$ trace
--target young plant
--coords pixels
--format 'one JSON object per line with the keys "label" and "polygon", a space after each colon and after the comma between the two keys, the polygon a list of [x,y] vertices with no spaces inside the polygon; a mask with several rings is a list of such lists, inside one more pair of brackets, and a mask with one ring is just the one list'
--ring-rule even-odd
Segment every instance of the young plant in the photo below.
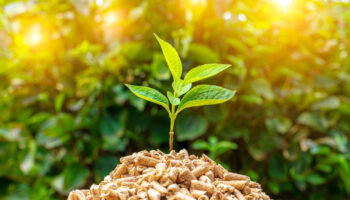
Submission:
{"label": "young plant", "polygon": [[[135,95],[148,101],[161,105],[169,113],[170,121],[170,131],[169,150],[172,151],[173,147],[174,124],[176,118],[181,111],[187,108],[206,105],[212,105],[222,103],[229,100],[234,96],[235,92],[215,85],[197,85],[191,89],[193,83],[209,77],[213,76],[226,69],[231,66],[226,64],[205,64],[192,69],[188,72],[184,79],[181,79],[182,71],[182,64],[178,54],[172,46],[155,35],[160,45],[169,68],[173,77],[173,82],[172,84],[173,92],[167,91],[167,97],[155,89],[148,87],[125,84]],[[181,95],[184,95],[181,100]],[[168,106],[170,101],[170,107]]]}

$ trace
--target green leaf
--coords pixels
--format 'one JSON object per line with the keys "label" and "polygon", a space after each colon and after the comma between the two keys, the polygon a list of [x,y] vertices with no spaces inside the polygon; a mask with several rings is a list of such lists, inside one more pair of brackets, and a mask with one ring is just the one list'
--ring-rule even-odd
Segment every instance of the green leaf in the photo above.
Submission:
{"label": "green leaf", "polygon": [[113,156],[104,156],[100,157],[96,160],[94,165],[94,169],[96,180],[101,181],[109,172],[113,170],[118,163],[118,160]]}
{"label": "green leaf", "polygon": [[307,112],[302,112],[297,119],[297,122],[304,125],[309,126],[321,132],[325,131],[326,130],[328,126],[328,122],[327,121],[323,116],[319,116],[317,113]]}
{"label": "green leaf", "polygon": [[282,133],[283,134],[287,132],[291,126],[292,124],[291,120],[289,118],[281,116],[277,116],[279,117],[274,117],[265,119],[265,124],[269,131],[274,132]]}
{"label": "green leaf", "polygon": [[231,66],[232,65],[224,64],[205,64],[192,69],[188,72],[184,80],[184,83],[185,85],[191,83],[207,78],[211,77],[217,74]]}
{"label": "green leaf", "polygon": [[151,66],[152,74],[156,79],[161,80],[169,80],[171,75],[166,63],[164,56],[160,53],[154,53],[152,62]]}
{"label": "green leaf", "polygon": [[181,78],[182,70],[182,64],[179,56],[176,51],[174,47],[173,47],[168,43],[161,39],[155,34],[154,34],[158,41],[160,45],[165,58],[171,72],[173,76],[175,84],[175,86],[177,86]]}
{"label": "green leaf", "polygon": [[180,99],[175,97],[174,96],[171,92],[168,91],[167,94],[169,100],[171,104],[175,106],[179,104],[180,103]]}
{"label": "green leaf", "polygon": [[65,191],[69,191],[73,189],[78,188],[84,185],[90,173],[88,169],[82,165],[77,163],[74,163],[65,168],[64,172],[63,170],[64,180],[64,185]]}
{"label": "green leaf", "polygon": [[257,79],[252,81],[251,82],[251,89],[257,94],[267,99],[268,100],[272,100],[275,96],[271,87],[270,83],[265,79]]}
{"label": "green leaf", "polygon": [[148,101],[158,104],[162,106],[169,112],[170,112],[169,107],[169,103],[166,97],[158,91],[152,88],[147,87],[143,86],[137,86],[126,84],[125,84],[131,91],[132,92],[137,96]]}
{"label": "green leaf", "polygon": [[316,173],[312,173],[306,177],[307,181],[313,185],[317,185],[324,184],[326,182],[325,178],[324,178],[318,174]]}
{"label": "green leaf", "polygon": [[201,64],[210,63],[214,63],[219,61],[219,57],[217,52],[205,45],[197,43],[191,43],[188,49],[187,56],[188,59],[191,60],[195,61],[197,63]]}
{"label": "green leaf", "polygon": [[179,142],[180,141],[190,141],[195,139],[203,135],[206,131],[208,127],[208,121],[202,116],[197,114],[193,114],[187,113],[178,118],[176,122],[176,129],[175,134]]}
{"label": "green leaf", "polygon": [[210,148],[209,144],[206,142],[202,140],[198,140],[196,141],[192,144],[192,148],[196,150],[209,150]]}
{"label": "green leaf", "polygon": [[213,146],[212,150],[211,155],[215,158],[226,152],[230,150],[234,150],[237,149],[237,144],[233,142],[227,141],[220,141],[217,145]]}
{"label": "green leaf", "polygon": [[64,103],[64,99],[65,97],[63,93],[61,93],[56,97],[55,102],[55,108],[56,112],[61,112],[63,103]]}
{"label": "green leaf", "polygon": [[179,91],[177,96],[179,97],[186,93],[191,89],[192,85],[192,83],[191,83],[189,84],[188,84],[180,89],[180,91]]}
{"label": "green leaf", "polygon": [[177,114],[181,111],[186,108],[199,106],[208,105],[212,105],[222,103],[229,100],[230,99],[234,96],[235,92],[218,86],[208,85],[199,85],[190,90],[183,98],[180,104],[176,113]]}
{"label": "green leaf", "polygon": [[179,97],[186,93],[186,91],[187,93],[190,88],[191,90],[192,84],[190,84],[184,85],[184,81],[182,80],[180,80],[177,86],[178,87],[175,87],[175,83],[173,81],[172,85],[172,88],[175,89],[173,90],[177,92],[177,97]]}
{"label": "green leaf", "polygon": [[335,96],[331,96],[331,97],[326,98],[316,103],[311,106],[312,108],[312,109],[316,110],[319,109],[323,109],[327,110],[334,109],[338,108],[341,104],[341,102],[339,98]]}

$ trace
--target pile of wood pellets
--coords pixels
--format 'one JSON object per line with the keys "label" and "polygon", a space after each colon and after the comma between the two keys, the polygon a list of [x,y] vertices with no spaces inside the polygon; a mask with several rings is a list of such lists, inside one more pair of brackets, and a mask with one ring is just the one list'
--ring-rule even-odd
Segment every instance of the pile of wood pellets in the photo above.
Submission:
{"label": "pile of wood pellets", "polygon": [[120,159],[120,164],[98,185],[93,185],[87,190],[76,190],[71,192],[68,197],[68,200],[144,200],[148,199],[153,200],[162,200],[164,199],[177,200],[266,200],[271,199],[262,190],[259,184],[250,180],[248,176],[242,175],[235,173],[229,172],[220,165],[216,163],[204,154],[199,158],[194,155],[188,155],[187,150],[181,150],[178,154],[173,150],[170,154],[166,154],[158,150],[142,151]]}

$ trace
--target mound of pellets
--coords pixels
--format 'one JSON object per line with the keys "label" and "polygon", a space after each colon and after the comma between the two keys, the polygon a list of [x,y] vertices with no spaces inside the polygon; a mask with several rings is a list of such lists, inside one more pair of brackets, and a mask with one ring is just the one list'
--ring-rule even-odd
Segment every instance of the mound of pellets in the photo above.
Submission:
{"label": "mound of pellets", "polygon": [[250,180],[248,176],[233,173],[228,171],[203,154],[201,159],[194,155],[188,155],[187,150],[182,150],[177,154],[174,150],[169,154],[165,154],[158,150],[142,151],[120,159],[120,164],[98,185],[92,185],[89,190],[76,190],[71,192],[68,197],[68,200],[144,200],[148,199],[153,200],[161,200],[165,199],[174,200],[265,200],[271,199],[262,190],[259,184]]}

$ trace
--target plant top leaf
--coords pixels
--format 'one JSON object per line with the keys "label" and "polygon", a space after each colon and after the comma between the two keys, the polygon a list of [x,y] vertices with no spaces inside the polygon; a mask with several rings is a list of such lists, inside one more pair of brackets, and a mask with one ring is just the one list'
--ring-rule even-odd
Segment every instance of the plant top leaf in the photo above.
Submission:
{"label": "plant top leaf", "polygon": [[180,91],[179,91],[177,96],[179,97],[186,93],[191,89],[192,85],[192,83],[191,83],[189,84],[188,84],[180,89]]}
{"label": "plant top leaf", "polygon": [[172,82],[172,87],[174,91],[178,91],[180,88],[181,90],[181,88],[183,85],[183,80],[180,79],[176,87],[175,86],[175,82]]}
{"label": "plant top leaf", "polygon": [[188,93],[186,93],[178,107],[176,114],[177,114],[181,111],[186,108],[199,106],[206,105],[212,105],[222,103],[229,100],[230,99],[234,96],[235,92],[218,86],[210,85],[199,85],[190,90]]}
{"label": "plant top leaf", "polygon": [[126,84],[125,84],[135,95],[141,98],[154,103],[158,104],[162,106],[170,113],[169,107],[169,103],[166,97],[158,91],[152,88],[147,87],[143,86],[137,86]]}
{"label": "plant top leaf", "polygon": [[155,34],[154,34],[160,45],[165,58],[169,68],[173,76],[176,88],[179,83],[181,78],[182,72],[182,64],[180,58],[175,49],[175,48],[168,43],[161,39]]}
{"label": "plant top leaf", "polygon": [[185,85],[191,83],[207,78],[211,77],[217,74],[231,66],[232,65],[224,64],[206,64],[199,66],[192,69],[188,72],[184,80],[184,83]]}
{"label": "plant top leaf", "polygon": [[180,79],[179,84],[178,83],[177,87],[175,87],[175,83],[173,81],[172,86],[173,89],[175,89],[173,90],[177,92],[177,97],[179,97],[183,95],[184,94],[189,91],[190,88],[191,90],[192,85],[191,83],[186,85],[184,85],[184,81]]}
{"label": "plant top leaf", "polygon": [[180,104],[180,99],[175,97],[174,96],[171,92],[168,91],[167,94],[169,100],[172,105],[176,106],[176,105]]}

